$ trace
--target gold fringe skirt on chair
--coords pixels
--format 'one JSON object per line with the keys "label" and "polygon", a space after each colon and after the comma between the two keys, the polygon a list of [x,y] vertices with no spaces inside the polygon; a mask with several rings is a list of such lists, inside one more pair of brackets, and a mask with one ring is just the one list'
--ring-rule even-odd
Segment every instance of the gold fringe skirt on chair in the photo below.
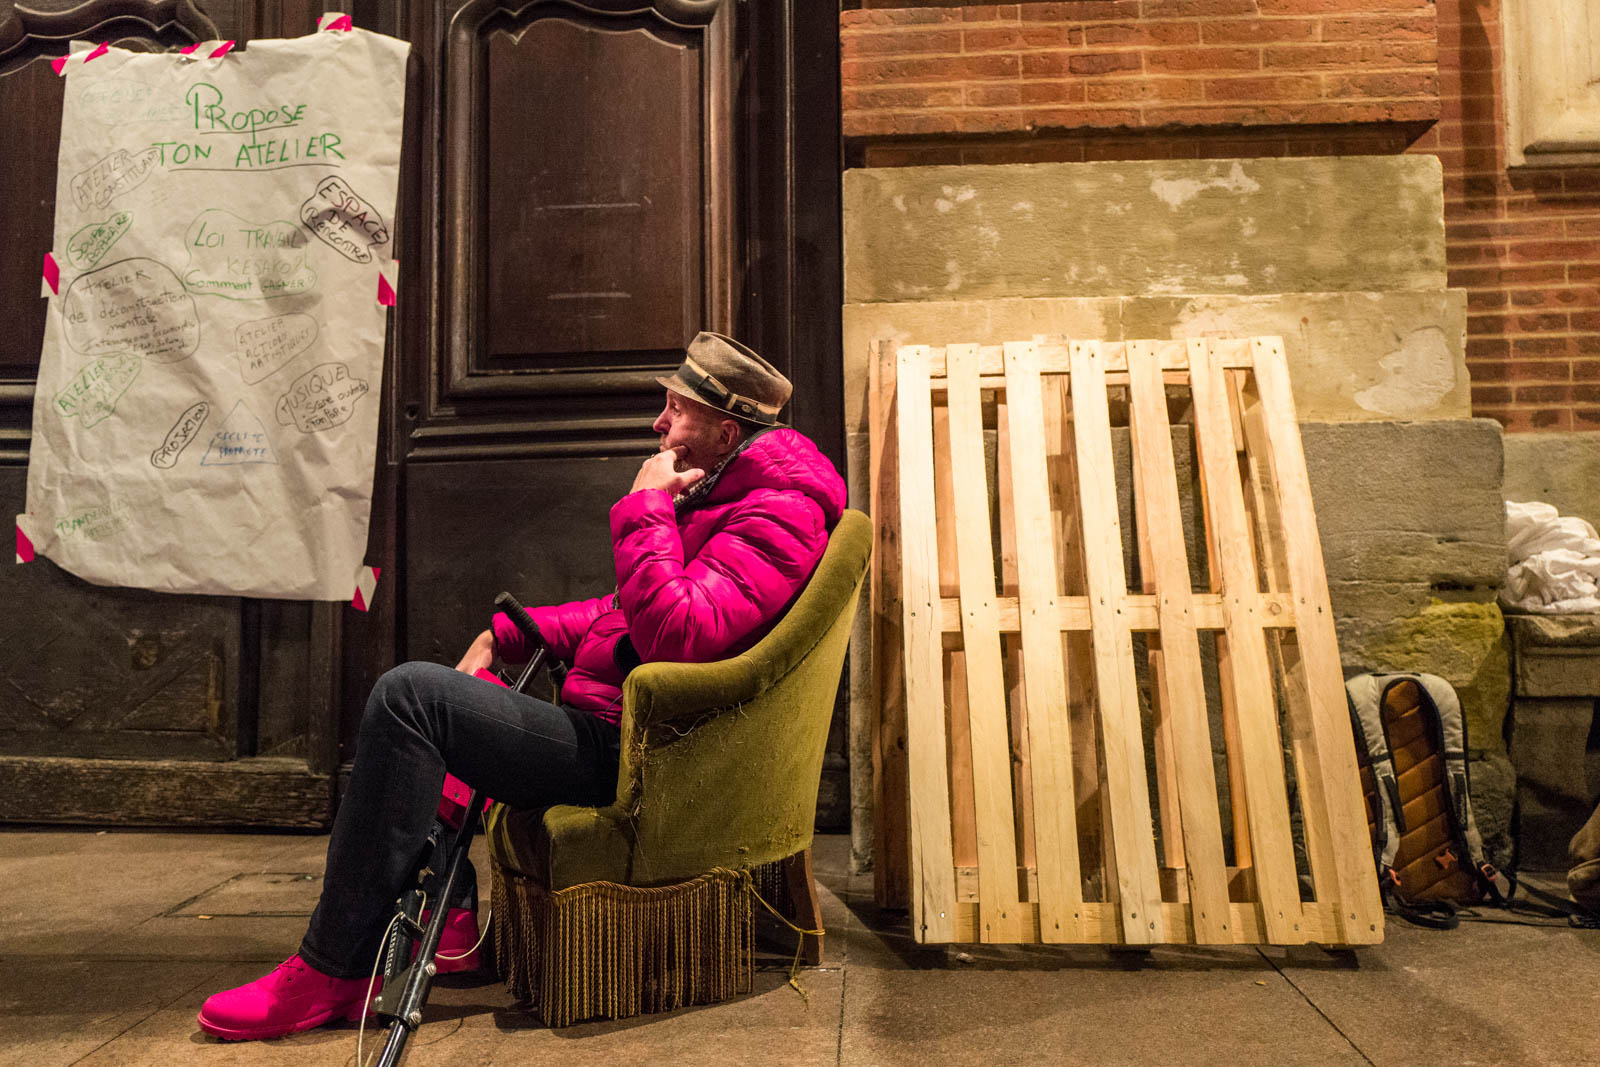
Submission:
{"label": "gold fringe skirt on chair", "polygon": [[718,868],[687,882],[643,889],[609,882],[594,882],[550,892],[534,881],[494,863],[492,897],[495,958],[512,994],[529,1004],[547,1026],[558,1027],[593,1018],[615,1019],[722,1001],[751,989],[753,973],[752,877],[749,872]]}

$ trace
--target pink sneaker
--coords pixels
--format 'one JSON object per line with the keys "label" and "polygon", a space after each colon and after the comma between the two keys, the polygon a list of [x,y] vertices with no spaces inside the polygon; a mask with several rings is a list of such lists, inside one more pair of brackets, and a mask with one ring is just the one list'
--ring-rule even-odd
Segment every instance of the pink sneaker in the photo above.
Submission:
{"label": "pink sneaker", "polygon": [[[454,908],[449,910],[435,959],[437,974],[442,975],[477,971],[480,964],[479,948],[479,930],[475,913],[469,908]],[[423,924],[427,922],[429,912],[425,911],[423,915]]]}
{"label": "pink sneaker", "polygon": [[[196,1018],[203,1031],[227,1040],[251,1040],[273,1038],[317,1027],[334,1020],[358,1021],[371,1010],[368,978],[340,979],[323,974],[295,955],[261,978],[240,987],[219,992],[206,1000]],[[382,977],[370,984],[372,997],[381,990]]]}

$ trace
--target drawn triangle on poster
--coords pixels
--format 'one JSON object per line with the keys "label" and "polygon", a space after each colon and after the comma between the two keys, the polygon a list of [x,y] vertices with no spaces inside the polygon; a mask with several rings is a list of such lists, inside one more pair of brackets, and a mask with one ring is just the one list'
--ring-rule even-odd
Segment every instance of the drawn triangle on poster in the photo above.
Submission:
{"label": "drawn triangle on poster", "polygon": [[240,399],[210,440],[201,462],[201,466],[278,463],[262,423]]}

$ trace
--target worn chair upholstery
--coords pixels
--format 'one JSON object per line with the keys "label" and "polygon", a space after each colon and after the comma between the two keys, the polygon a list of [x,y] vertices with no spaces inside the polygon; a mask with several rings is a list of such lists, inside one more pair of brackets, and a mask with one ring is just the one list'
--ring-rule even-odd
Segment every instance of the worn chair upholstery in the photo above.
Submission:
{"label": "worn chair upholstery", "polygon": [[[871,525],[865,514],[847,509],[833,532],[823,558],[796,602],[765,638],[741,656],[707,664],[647,663],[626,677],[621,725],[622,745],[616,800],[603,809],[566,806],[522,811],[496,805],[485,822],[492,865],[495,958],[512,991],[553,1027],[595,1017],[614,1018],[721,1000],[748,990],[752,974],[752,876],[770,875],[780,863],[800,904],[799,927],[816,923],[808,860],[822,760],[847,644],[870,555]],[[812,959],[820,955],[820,938],[812,946]]]}

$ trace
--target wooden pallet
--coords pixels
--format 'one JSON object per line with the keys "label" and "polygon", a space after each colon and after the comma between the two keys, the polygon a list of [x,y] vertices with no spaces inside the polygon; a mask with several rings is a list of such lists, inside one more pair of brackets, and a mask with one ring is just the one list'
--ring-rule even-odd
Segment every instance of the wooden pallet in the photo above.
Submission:
{"label": "wooden pallet", "polygon": [[[872,368],[872,512],[879,524],[873,586],[880,901],[911,904],[915,937],[921,942],[1274,943],[1366,944],[1382,940],[1383,919],[1362,804],[1323,563],[1281,340],[1211,340],[876,347]],[[1134,538],[1119,513],[1114,426],[1127,428]],[[1185,541],[1185,499],[1199,512]],[[1131,589],[1124,555],[1136,560],[1138,585]],[[1304,828],[1298,867],[1293,820]],[[998,449],[986,460],[986,430]]]}

